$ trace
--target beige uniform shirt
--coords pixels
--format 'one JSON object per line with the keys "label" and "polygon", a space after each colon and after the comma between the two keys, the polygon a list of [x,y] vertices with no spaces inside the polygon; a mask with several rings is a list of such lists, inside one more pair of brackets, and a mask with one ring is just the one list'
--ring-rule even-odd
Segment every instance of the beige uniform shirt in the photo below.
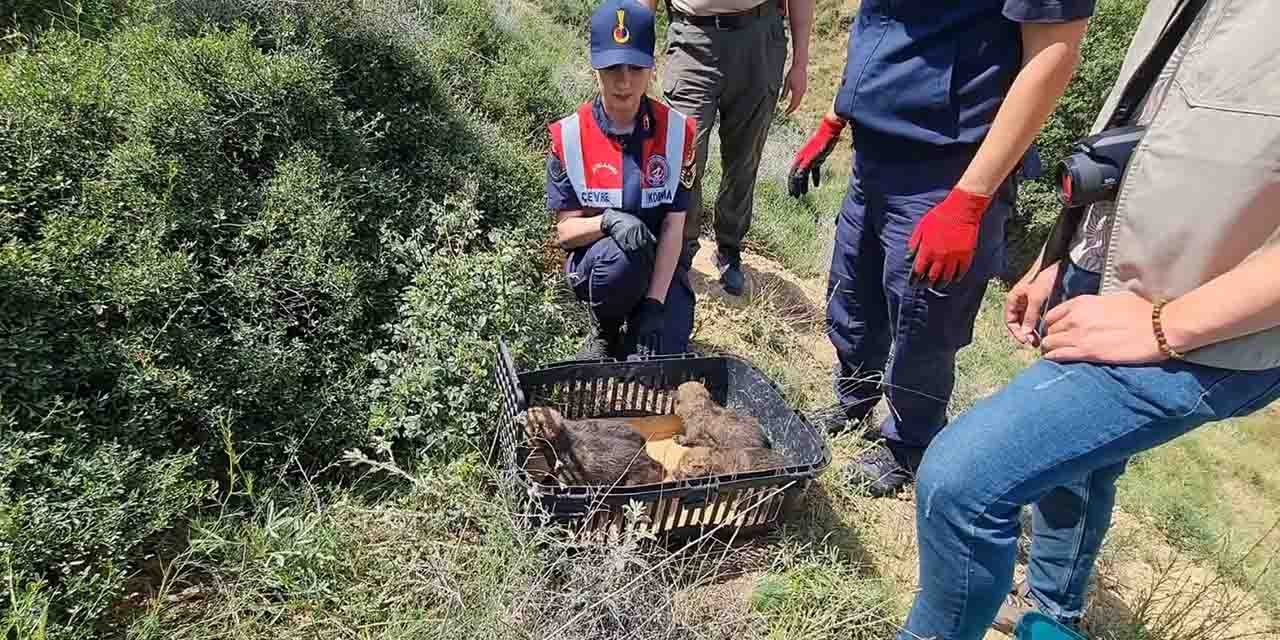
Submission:
{"label": "beige uniform shirt", "polygon": [[[1110,202],[1101,202],[1089,207],[1074,238],[1070,256],[1073,263],[1091,272],[1100,273],[1104,272],[1107,242],[1112,230],[1111,223],[1115,205]],[[1149,125],[1171,86],[1173,70],[1185,54],[1190,40],[1184,38],[1172,55],[1169,63],[1162,70],[1144,100],[1138,107],[1132,122],[1138,125]],[[1195,33],[1204,17],[1203,12],[1188,32]]]}
{"label": "beige uniform shirt", "polygon": [[[1150,300],[1179,297],[1280,242],[1280,213],[1263,196],[1280,184],[1280,36],[1280,3],[1273,0],[1208,0],[1199,22],[1166,68],[1167,79],[1143,111],[1149,128],[1130,161],[1113,207],[1095,208],[1094,214],[1106,214],[1100,231],[1086,229],[1083,237],[1105,239],[1101,253],[1102,293],[1128,291]],[[1244,371],[1280,366],[1280,327],[1222,342],[1185,354],[1190,362]],[[1177,1],[1149,0],[1144,18],[1122,68],[1119,79],[1094,127],[1104,126],[1128,77],[1154,43]]]}
{"label": "beige uniform shirt", "polygon": [[[1071,261],[1081,268],[1100,274],[1106,269],[1107,239],[1111,237],[1111,219],[1115,212],[1115,205],[1110,202],[1100,202],[1089,207],[1080,223],[1080,228],[1075,230],[1075,238],[1071,247]],[[1184,39],[1172,55],[1171,63],[1161,70],[1160,75],[1147,94],[1147,98],[1138,107],[1133,123],[1148,125],[1165,98],[1174,74],[1172,69],[1176,63],[1187,51],[1188,40]],[[1192,32],[1196,31],[1198,24],[1192,24]]]}
{"label": "beige uniform shirt", "polygon": [[768,0],[670,0],[672,8],[684,14],[703,16],[710,15],[739,13],[752,9]]}

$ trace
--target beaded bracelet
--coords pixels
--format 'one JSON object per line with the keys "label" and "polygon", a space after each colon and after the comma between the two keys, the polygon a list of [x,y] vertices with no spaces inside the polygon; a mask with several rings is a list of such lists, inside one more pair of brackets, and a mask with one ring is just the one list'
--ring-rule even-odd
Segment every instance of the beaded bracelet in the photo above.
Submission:
{"label": "beaded bracelet", "polygon": [[1170,358],[1179,360],[1183,359],[1183,355],[1170,347],[1163,331],[1161,320],[1161,315],[1163,308],[1168,301],[1164,299],[1161,299],[1153,305],[1152,318],[1153,329],[1161,352]]}

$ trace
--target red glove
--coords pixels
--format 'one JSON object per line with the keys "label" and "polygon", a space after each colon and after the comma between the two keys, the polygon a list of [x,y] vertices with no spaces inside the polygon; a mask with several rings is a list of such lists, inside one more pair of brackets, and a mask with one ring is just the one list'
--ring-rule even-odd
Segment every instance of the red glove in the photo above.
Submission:
{"label": "red glove", "polygon": [[908,260],[912,262],[912,281],[922,280],[931,286],[944,286],[963,277],[970,267],[976,250],[981,220],[993,197],[967,192],[955,187],[943,201],[927,212],[915,229],[908,243]]}
{"label": "red glove", "polygon": [[823,118],[819,128],[802,148],[794,156],[788,179],[788,193],[794,198],[807,193],[811,170],[814,187],[819,186],[821,166],[838,141],[846,122],[828,113]]}

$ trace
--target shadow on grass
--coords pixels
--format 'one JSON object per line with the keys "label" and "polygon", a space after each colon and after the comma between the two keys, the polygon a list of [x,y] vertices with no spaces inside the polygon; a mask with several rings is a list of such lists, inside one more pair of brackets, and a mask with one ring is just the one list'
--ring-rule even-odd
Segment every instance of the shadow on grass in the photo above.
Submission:
{"label": "shadow on grass", "polygon": [[1095,638],[1103,640],[1137,640],[1141,638],[1142,631],[1135,621],[1135,613],[1125,602],[1122,596],[1112,588],[1098,584],[1091,598],[1091,602],[1080,630],[1089,638]]}
{"label": "shadow on grass", "polygon": [[689,272],[690,283],[699,302],[710,299],[734,309],[746,309],[762,298],[779,313],[779,318],[785,322],[795,331],[806,332],[812,331],[815,323],[821,321],[825,311],[814,304],[804,289],[787,278],[773,272],[763,271],[745,262],[742,266],[747,281],[746,290],[742,296],[734,296],[726,293],[718,278],[713,278],[696,269]]}
{"label": "shadow on grass", "polygon": [[866,535],[849,517],[857,513],[838,508],[828,489],[820,484],[815,484],[804,494],[784,525],[793,540],[809,544],[828,545],[838,550],[838,557],[845,563],[857,566],[859,574],[869,577],[878,577],[874,561],[876,553],[865,546]]}

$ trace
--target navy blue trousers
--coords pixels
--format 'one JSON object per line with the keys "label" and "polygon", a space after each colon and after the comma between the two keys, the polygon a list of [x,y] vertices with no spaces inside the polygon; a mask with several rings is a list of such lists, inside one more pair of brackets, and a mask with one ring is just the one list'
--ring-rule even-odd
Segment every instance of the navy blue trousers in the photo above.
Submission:
{"label": "navy blue trousers", "polygon": [[[599,322],[621,324],[627,320],[648,290],[653,271],[652,261],[634,259],[624,252],[612,238],[605,237],[587,246],[573,250],[567,258],[565,268],[568,281],[578,300],[586,303]],[[664,303],[665,321],[660,352],[664,354],[680,354],[688,351],[694,321],[695,297],[688,279],[688,268],[678,263]]]}
{"label": "navy blue trousers", "polygon": [[872,161],[858,156],[838,220],[827,291],[827,329],[839,357],[835,391],[848,419],[856,421],[866,416],[885,395],[891,413],[879,429],[888,443],[924,449],[947,422],[947,407],[954,387],[954,366],[957,351],[971,342],[974,322],[990,277],[1004,267],[1004,224],[1013,208],[1016,188],[1012,178],[1001,187],[983,219],[977,253],[966,276],[939,291],[921,284],[909,285],[910,267],[906,257],[908,239],[921,218],[947,195],[972,159],[969,153],[936,154],[898,161]]}

